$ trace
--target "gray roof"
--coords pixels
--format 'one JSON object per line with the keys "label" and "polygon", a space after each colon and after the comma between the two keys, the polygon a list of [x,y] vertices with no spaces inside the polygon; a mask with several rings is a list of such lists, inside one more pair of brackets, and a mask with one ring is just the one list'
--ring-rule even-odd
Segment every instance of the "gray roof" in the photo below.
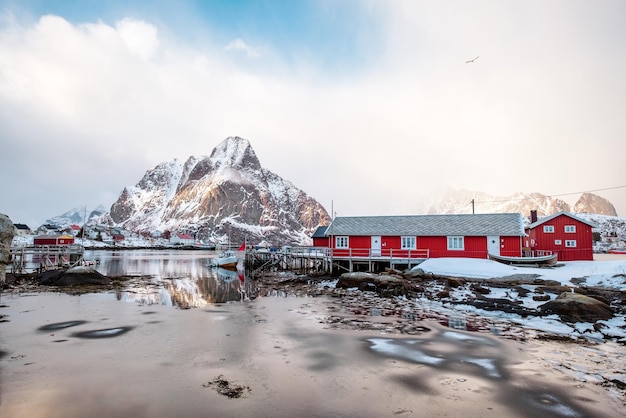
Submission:
{"label": "gray roof", "polygon": [[350,235],[365,236],[378,235],[397,236],[404,235],[427,236],[445,236],[450,235],[473,236],[486,236],[490,235],[507,236],[524,236],[524,231],[521,213],[505,213],[503,214],[470,214],[436,215],[392,216],[340,217],[336,217],[326,231],[326,235]]}
{"label": "gray roof", "polygon": [[312,236],[312,238],[323,238],[326,236],[325,233],[328,227],[329,226],[318,226],[318,227]]}
{"label": "gray roof", "polygon": [[572,213],[562,211],[552,215],[542,218],[531,224],[526,228],[533,229],[538,226],[551,220],[561,215],[564,215],[580,222],[588,225],[593,228],[598,228],[598,225],[583,219],[572,214]]}

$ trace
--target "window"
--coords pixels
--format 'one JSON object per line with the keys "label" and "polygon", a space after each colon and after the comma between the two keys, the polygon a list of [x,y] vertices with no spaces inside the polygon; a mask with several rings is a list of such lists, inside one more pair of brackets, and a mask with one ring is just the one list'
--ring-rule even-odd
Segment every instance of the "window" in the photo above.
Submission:
{"label": "window", "polygon": [[348,237],[346,236],[337,236],[336,239],[336,245],[335,243],[336,248],[349,248],[348,239]]}
{"label": "window", "polygon": [[464,238],[461,236],[449,236],[448,239],[448,250],[463,250],[464,248]]}
{"label": "window", "polygon": [[554,241],[554,244],[557,245],[562,245],[562,241],[559,239],[558,239]]}
{"label": "window", "polygon": [[576,233],[576,226],[574,225],[565,225],[564,229],[565,233]]}
{"label": "window", "polygon": [[544,225],[543,230],[544,233],[554,233],[554,226],[552,225]]}
{"label": "window", "polygon": [[575,248],[577,246],[576,244],[576,240],[566,240],[565,243],[565,247],[571,248]]}
{"label": "window", "polygon": [[401,249],[408,250],[416,249],[416,237],[414,236],[402,236],[401,239]]}

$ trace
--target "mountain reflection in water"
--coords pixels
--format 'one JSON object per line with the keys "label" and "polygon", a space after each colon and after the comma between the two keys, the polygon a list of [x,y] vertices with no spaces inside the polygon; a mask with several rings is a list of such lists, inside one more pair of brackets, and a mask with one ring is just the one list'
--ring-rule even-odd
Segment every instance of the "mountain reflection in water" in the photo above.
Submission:
{"label": "mountain reflection in water", "polygon": [[211,251],[162,250],[158,251],[128,250],[126,251],[90,251],[85,254],[85,258],[100,261],[95,270],[110,277],[123,276],[137,277],[136,281],[130,279],[127,288],[116,293],[117,299],[147,305],[156,304],[179,307],[185,309],[204,306],[211,303],[222,303],[248,300],[254,293],[253,282],[246,280],[244,270],[233,271],[221,268],[207,268],[208,261],[217,254]]}

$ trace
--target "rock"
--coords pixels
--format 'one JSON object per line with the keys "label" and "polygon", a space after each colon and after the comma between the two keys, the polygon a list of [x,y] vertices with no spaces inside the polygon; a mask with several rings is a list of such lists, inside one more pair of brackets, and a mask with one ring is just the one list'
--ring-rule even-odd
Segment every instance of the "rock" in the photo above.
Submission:
{"label": "rock", "polygon": [[6,267],[10,262],[10,249],[14,235],[14,225],[8,216],[4,214],[0,214],[0,287],[4,284],[6,276]]}
{"label": "rock", "polygon": [[51,270],[39,274],[35,279],[39,281],[39,285],[58,286],[87,285],[106,285],[111,283],[111,279],[103,275],[90,267],[79,266],[67,269]]}
{"label": "rock", "polygon": [[401,277],[397,277],[393,275],[385,274],[377,275],[377,274],[362,272],[354,272],[352,273],[345,273],[341,275],[336,284],[336,288],[357,288],[363,291],[370,291],[378,293],[381,297],[388,297],[406,295],[409,291],[407,283]]}
{"label": "rock", "polygon": [[373,283],[381,281],[377,275],[372,273],[358,272],[354,272],[350,273],[345,273],[340,276],[336,285],[336,288],[359,288],[362,283]]}
{"label": "rock", "polygon": [[489,288],[482,286],[481,285],[476,283],[472,283],[470,286],[470,289],[475,292],[479,294],[488,294],[492,291]]}
{"label": "rock", "polygon": [[449,278],[447,282],[447,285],[451,288],[458,288],[462,286],[463,286],[463,281],[459,279],[455,278]]}
{"label": "rock", "polygon": [[607,320],[613,317],[613,311],[611,307],[598,299],[577,293],[569,292],[563,292],[554,300],[546,303],[538,307],[541,313],[545,315],[556,314],[564,321],[572,323],[575,322],[595,322],[599,320]]}

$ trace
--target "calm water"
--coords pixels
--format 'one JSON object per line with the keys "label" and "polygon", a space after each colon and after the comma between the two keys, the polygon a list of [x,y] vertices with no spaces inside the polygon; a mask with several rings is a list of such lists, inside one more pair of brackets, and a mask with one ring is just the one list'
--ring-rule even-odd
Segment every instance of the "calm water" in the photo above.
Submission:
{"label": "calm water", "polygon": [[254,296],[253,281],[247,281],[242,267],[237,271],[206,267],[210,260],[218,254],[213,251],[160,250],[156,251],[145,250],[107,251],[86,251],[85,259],[99,262],[94,268],[105,276],[131,276],[127,290],[119,293],[117,299],[149,304],[171,305],[184,308],[201,307],[209,303],[222,303],[232,301],[242,301]]}

